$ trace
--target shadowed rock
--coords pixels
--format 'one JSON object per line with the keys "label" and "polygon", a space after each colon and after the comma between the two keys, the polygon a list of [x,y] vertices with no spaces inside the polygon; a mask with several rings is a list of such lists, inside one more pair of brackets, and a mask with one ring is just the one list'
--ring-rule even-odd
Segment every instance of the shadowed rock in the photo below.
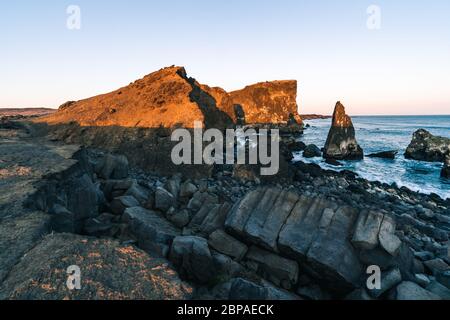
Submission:
{"label": "shadowed rock", "polygon": [[[148,300],[187,299],[191,296],[193,289],[187,284],[181,281],[174,270],[170,268],[167,260],[154,258],[142,251],[131,246],[122,245],[117,241],[106,239],[98,239],[66,234],[58,234],[45,237],[37,246],[27,253],[24,257],[11,271],[0,289],[0,299],[53,300],[117,300],[140,299]],[[66,271],[68,267],[74,265],[79,266],[81,270],[81,290],[68,290],[66,284],[68,275]]]}
{"label": "shadowed rock", "polygon": [[423,129],[420,129],[414,133],[413,138],[405,153],[405,157],[408,159],[412,159],[421,161],[436,162],[443,162],[447,154],[450,154],[450,139],[433,135],[429,132]]}
{"label": "shadowed rock", "polygon": [[395,159],[396,155],[398,154],[398,150],[394,150],[392,151],[386,151],[372,154],[368,155],[368,157],[373,158],[390,159]]}
{"label": "shadowed rock", "polygon": [[346,114],[344,106],[339,101],[336,105],[333,116],[332,126],[329,132],[325,147],[323,156],[327,159],[329,158],[339,160],[360,160],[364,157],[362,148],[358,144],[355,137],[355,130],[351,118]]}

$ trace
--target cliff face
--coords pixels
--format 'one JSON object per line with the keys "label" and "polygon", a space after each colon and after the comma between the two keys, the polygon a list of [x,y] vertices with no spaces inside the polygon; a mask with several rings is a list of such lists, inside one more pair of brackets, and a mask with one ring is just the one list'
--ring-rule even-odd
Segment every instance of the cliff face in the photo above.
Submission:
{"label": "cliff face", "polygon": [[188,77],[184,68],[180,67],[169,67],[153,73],[125,87],[112,92],[76,102],[68,102],[61,106],[57,113],[42,118],[37,121],[52,124],[60,124],[74,122],[82,126],[116,126],[136,128],[157,128],[161,126],[166,128],[181,127],[192,128],[195,121],[201,121],[206,127],[227,128],[237,122],[236,110],[243,111],[248,124],[264,123],[287,124],[291,115],[300,124],[301,119],[297,111],[296,95],[297,91],[297,81],[279,81],[260,83],[241,90],[229,93],[220,88],[213,88],[200,84],[194,79]]}
{"label": "cliff face", "polygon": [[235,91],[228,93],[220,88],[211,88],[204,86],[202,87],[208,92],[217,100],[219,108],[228,114],[236,122],[235,106],[241,106],[245,116],[246,123],[251,124],[286,124],[289,120],[291,114],[300,125],[302,121],[297,109],[297,104],[296,100],[297,94],[297,81],[291,80],[285,81],[278,81],[258,83],[247,87],[241,90]]}
{"label": "cliff face", "polygon": [[339,102],[337,102],[333,115],[332,126],[329,133],[325,147],[324,154],[324,158],[328,159],[347,160],[358,160],[363,158],[363,151],[356,141],[355,130],[351,118],[346,114],[345,107]]}

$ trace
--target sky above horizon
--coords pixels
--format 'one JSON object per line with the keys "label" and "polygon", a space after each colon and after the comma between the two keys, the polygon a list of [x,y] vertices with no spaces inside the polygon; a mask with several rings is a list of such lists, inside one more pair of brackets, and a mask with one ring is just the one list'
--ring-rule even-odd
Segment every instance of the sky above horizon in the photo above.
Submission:
{"label": "sky above horizon", "polygon": [[[173,65],[185,66],[188,74],[202,83],[223,88],[229,91],[239,89],[255,82],[288,79],[298,79],[298,100],[300,113],[331,114],[336,101],[342,101],[351,115],[450,114],[450,1],[446,0],[390,0],[316,0],[166,0],[162,1],[50,0],[30,1],[19,0],[0,2],[0,107],[56,107],[69,100],[77,100],[112,91],[163,67]],[[67,26],[67,19],[75,17],[66,11],[69,5],[76,5],[81,9],[80,29],[70,30]],[[378,6],[381,11],[380,20],[366,10],[372,5]],[[380,23],[380,29],[370,29],[367,24],[368,20]]]}

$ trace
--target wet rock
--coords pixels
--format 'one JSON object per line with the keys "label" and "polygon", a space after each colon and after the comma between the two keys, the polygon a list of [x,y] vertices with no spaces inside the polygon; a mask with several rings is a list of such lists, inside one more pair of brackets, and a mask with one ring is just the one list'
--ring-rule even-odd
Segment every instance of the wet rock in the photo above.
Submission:
{"label": "wet rock", "polygon": [[179,271],[181,276],[186,279],[193,280],[199,283],[207,283],[214,278],[216,272],[214,262],[210,250],[209,251],[207,240],[203,238],[190,236],[182,237],[181,236],[175,238],[172,244],[169,257],[170,261],[172,261]]}
{"label": "wet rock", "polygon": [[170,192],[165,189],[161,187],[156,188],[155,197],[155,209],[160,210],[163,212],[167,212],[171,207],[176,207],[176,198]]}
{"label": "wet rock", "polygon": [[256,263],[257,267],[256,272],[276,285],[288,290],[293,288],[297,282],[299,273],[299,269],[298,264],[294,261],[286,259],[272,253],[253,246],[249,250],[245,258],[247,261]]}
{"label": "wet rock", "polygon": [[[170,300],[189,299],[192,295],[193,288],[180,280],[176,272],[168,266],[168,261],[150,256],[146,253],[131,246],[123,245],[116,241],[105,239],[96,239],[67,234],[53,234],[47,236],[26,254],[23,258],[11,271],[0,288],[0,299],[27,300],[125,300]],[[68,290],[66,286],[67,278],[67,268],[73,265],[80,266],[82,274],[82,285],[81,290]]]}
{"label": "wet rock", "polygon": [[371,154],[367,156],[370,158],[376,158],[389,159],[394,160],[399,151],[398,150],[394,150],[392,151],[387,151]]}
{"label": "wet rock", "polygon": [[340,167],[338,166],[342,166],[344,165],[340,162],[334,159],[326,159],[325,162],[326,163],[333,166]]}
{"label": "wet rock", "polygon": [[117,215],[122,215],[128,207],[129,208],[136,207],[140,205],[138,201],[132,196],[123,196],[117,198],[112,201],[110,205],[112,213],[116,214]]}
{"label": "wet rock", "polygon": [[128,161],[126,157],[122,155],[117,155],[107,154],[104,158],[98,165],[95,169],[95,171],[100,178],[105,179],[124,179],[128,177],[129,167]]}
{"label": "wet rock", "polygon": [[214,232],[209,236],[208,245],[219,252],[227,255],[239,261],[244,257],[248,250],[248,247],[243,243],[237,240],[226,233],[222,230],[218,230]]}
{"label": "wet rock", "polygon": [[427,290],[412,282],[404,281],[396,288],[396,300],[406,300],[408,301],[413,300],[417,301],[430,300],[442,300],[439,296],[434,293]]}
{"label": "wet rock", "polygon": [[345,112],[345,108],[339,101],[336,105],[333,116],[332,125],[325,146],[323,155],[325,159],[329,158],[339,160],[360,160],[364,158],[363,151],[356,141],[354,128],[350,117]]}
{"label": "wet rock", "polygon": [[170,249],[171,244],[174,238],[180,234],[180,230],[176,228],[169,222],[155,212],[139,207],[133,207],[125,210],[123,221],[129,224],[130,231],[136,238],[138,242],[138,246],[142,249],[148,252],[162,257],[166,257]]}
{"label": "wet rock", "polygon": [[417,160],[432,162],[444,162],[446,155],[450,154],[450,139],[438,136],[434,136],[429,132],[425,130],[421,129],[414,133],[413,138],[405,153],[405,158]]}
{"label": "wet rock", "polygon": [[316,145],[312,144],[306,147],[303,152],[303,156],[306,158],[310,158],[319,157],[322,155],[321,151]]}
{"label": "wet rock", "polygon": [[376,248],[379,243],[378,239],[381,225],[383,221],[384,215],[376,212],[368,211],[362,211],[359,215],[356,225],[355,231],[353,235],[352,243],[355,247],[366,250],[371,250]]}

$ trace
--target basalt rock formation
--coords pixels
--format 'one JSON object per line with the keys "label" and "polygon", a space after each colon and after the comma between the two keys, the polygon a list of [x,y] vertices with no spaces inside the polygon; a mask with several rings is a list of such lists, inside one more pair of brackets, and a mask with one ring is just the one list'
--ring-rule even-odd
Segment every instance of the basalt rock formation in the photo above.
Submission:
{"label": "basalt rock formation", "polygon": [[172,128],[176,127],[193,128],[195,121],[200,121],[207,127],[212,127],[221,129],[230,127],[244,118],[247,124],[287,124],[292,117],[301,125],[302,121],[297,111],[296,97],[297,93],[297,81],[277,81],[260,83],[229,93],[218,87],[213,88],[199,83],[194,79],[188,77],[184,68],[180,67],[169,67],[150,74],[125,87],[112,92],[76,102],[70,101],[62,105],[57,113],[42,118],[37,122],[44,122],[50,124],[61,124],[74,122],[84,127],[97,126],[101,127],[110,126],[116,126],[132,128]]}
{"label": "basalt rock formation", "polygon": [[423,129],[420,129],[414,133],[413,138],[405,153],[405,157],[408,159],[412,159],[421,161],[436,162],[443,162],[447,154],[450,154],[450,139],[433,135],[429,132]]}
{"label": "basalt rock formation", "polygon": [[344,106],[339,102],[337,102],[333,115],[332,126],[329,132],[323,155],[325,159],[348,160],[360,160],[364,157],[362,148],[358,144],[355,137],[355,130],[351,118],[346,114]]}

